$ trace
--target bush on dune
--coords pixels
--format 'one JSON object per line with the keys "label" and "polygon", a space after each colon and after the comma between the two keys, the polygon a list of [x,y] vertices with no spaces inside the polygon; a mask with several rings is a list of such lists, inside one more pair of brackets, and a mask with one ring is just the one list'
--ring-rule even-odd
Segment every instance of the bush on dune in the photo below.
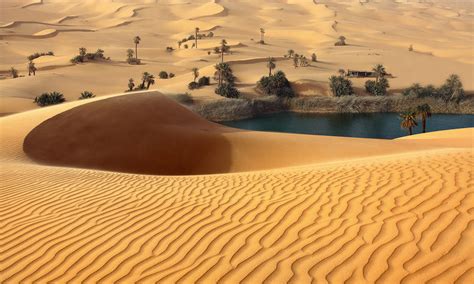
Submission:
{"label": "bush on dune", "polygon": [[59,104],[65,102],[65,99],[62,93],[56,92],[52,92],[50,93],[44,93],[34,99],[34,103],[42,107],[52,105]]}
{"label": "bush on dune", "polygon": [[94,98],[95,96],[92,92],[88,91],[83,91],[85,92],[82,92],[80,97],[77,99],[81,100],[85,99]]}

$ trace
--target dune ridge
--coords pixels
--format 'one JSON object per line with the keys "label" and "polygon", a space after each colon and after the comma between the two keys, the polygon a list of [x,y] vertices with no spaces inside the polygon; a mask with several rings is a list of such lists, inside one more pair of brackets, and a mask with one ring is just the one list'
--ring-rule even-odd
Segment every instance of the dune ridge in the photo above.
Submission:
{"label": "dune ridge", "polygon": [[[230,174],[186,176],[155,176],[41,165],[32,162],[22,150],[24,137],[40,123],[74,107],[115,102],[111,99],[97,98],[87,102],[76,102],[0,118],[1,139],[2,187],[0,194],[0,215],[2,219],[0,281],[5,282],[90,282],[235,283],[240,282],[263,283],[287,282],[292,283],[328,282],[365,283],[410,283],[431,282],[468,283],[474,276],[473,240],[474,235],[473,152],[469,144],[453,145],[451,139],[470,141],[474,129],[455,130],[422,135],[422,139],[404,139],[406,150],[419,144],[424,150],[387,153],[398,141],[389,141],[382,154],[351,160],[336,160],[292,167]],[[291,138],[300,136],[248,132],[247,136],[260,140],[266,136],[287,145]],[[336,153],[345,138],[335,138],[323,151]],[[432,146],[430,140],[447,139],[445,144]],[[164,124],[181,120],[181,111]],[[313,137],[306,142],[311,146],[321,137]],[[153,98],[151,94],[143,94],[144,98]],[[240,142],[234,141],[232,147],[238,147]],[[367,144],[373,139],[360,139]]]}

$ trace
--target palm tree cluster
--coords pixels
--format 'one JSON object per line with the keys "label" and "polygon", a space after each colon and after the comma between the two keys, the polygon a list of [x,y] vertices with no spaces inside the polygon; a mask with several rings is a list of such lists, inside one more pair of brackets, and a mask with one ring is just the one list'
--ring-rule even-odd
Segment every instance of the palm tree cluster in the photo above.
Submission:
{"label": "palm tree cluster", "polygon": [[458,103],[465,98],[465,93],[462,82],[459,76],[455,74],[451,74],[448,78],[443,85],[438,88],[432,85],[423,86],[419,84],[414,84],[410,87],[404,90],[403,93],[406,96],[411,96],[419,98],[427,97],[431,97],[441,99],[447,102],[450,101]]}
{"label": "palm tree cluster", "polygon": [[279,97],[294,97],[294,93],[292,89],[289,81],[286,77],[285,72],[278,70],[274,75],[264,76],[257,82],[257,89],[266,95],[273,95]]}
{"label": "palm tree cluster", "polygon": [[95,51],[97,52],[89,53],[88,53],[86,48],[85,47],[81,47],[80,49],[79,47],[79,55],[77,55],[70,60],[73,63],[78,64],[76,63],[81,63],[89,61],[102,60],[110,60],[110,58],[106,58],[104,55],[104,50],[100,49],[100,48]]}
{"label": "palm tree cluster", "polygon": [[[182,45],[188,41],[194,40],[193,47],[197,48],[198,42],[196,41],[207,37],[211,38],[214,37],[214,33],[211,31],[208,33],[207,34],[203,33],[199,34],[200,28],[196,26],[194,34],[182,39],[177,42],[178,46],[179,50],[180,49]],[[186,44],[184,48],[188,48]]]}
{"label": "palm tree cluster", "polygon": [[240,95],[239,91],[235,87],[234,82],[235,84],[235,77],[233,74],[233,72],[228,63],[221,62],[215,65],[216,71],[214,75],[214,79],[219,83],[215,91],[215,93],[228,98],[238,98]]}
{"label": "palm tree cluster", "polygon": [[338,97],[341,96],[346,96],[353,95],[354,93],[351,81],[345,77],[345,72],[340,72],[338,76],[332,75],[329,79],[329,85],[333,95]]}
{"label": "palm tree cluster", "polygon": [[387,94],[387,90],[390,86],[387,78],[386,77],[387,73],[384,66],[380,64],[377,64],[372,70],[376,77],[375,81],[371,80],[366,81],[365,86],[366,91],[371,94],[378,96],[382,96]]}
{"label": "palm tree cluster", "polygon": [[401,122],[401,127],[408,130],[410,136],[411,135],[413,134],[413,128],[417,126],[418,126],[417,119],[417,117],[420,117],[422,122],[422,132],[425,133],[426,129],[427,119],[432,116],[432,114],[431,107],[427,104],[422,104],[424,105],[420,105],[414,110],[409,110],[404,112],[400,114]]}
{"label": "palm tree cluster", "polygon": [[192,68],[193,81],[188,84],[188,89],[190,90],[197,89],[203,86],[210,85],[210,77],[203,76],[196,82],[200,74],[199,75],[199,70],[197,67],[193,67],[195,68]]}
{"label": "palm tree cluster", "polygon": [[137,88],[133,78],[130,78],[128,84],[128,91],[139,90],[149,89],[150,86],[155,84],[155,79],[154,75],[148,72],[144,72],[142,75],[141,82]]}
{"label": "palm tree cluster", "polygon": [[293,56],[293,64],[295,68],[300,67],[306,67],[310,65],[309,62],[309,61],[306,57],[306,56],[295,53]]}

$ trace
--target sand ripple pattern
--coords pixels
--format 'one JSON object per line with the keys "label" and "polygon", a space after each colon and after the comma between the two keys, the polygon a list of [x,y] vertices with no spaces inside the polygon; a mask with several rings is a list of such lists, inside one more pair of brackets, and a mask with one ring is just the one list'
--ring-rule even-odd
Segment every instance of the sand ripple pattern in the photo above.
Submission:
{"label": "sand ripple pattern", "polygon": [[1,234],[0,283],[111,283],[115,282],[168,283],[393,283],[468,283],[474,279],[474,192],[472,163],[473,151],[457,149],[345,163],[283,170],[212,176],[168,177],[136,175],[11,163],[2,167],[2,188],[0,195]]}

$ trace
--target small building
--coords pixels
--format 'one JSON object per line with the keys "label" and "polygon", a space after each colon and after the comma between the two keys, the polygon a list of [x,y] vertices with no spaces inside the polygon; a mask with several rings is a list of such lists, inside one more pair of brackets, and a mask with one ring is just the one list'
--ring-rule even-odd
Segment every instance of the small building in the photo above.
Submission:
{"label": "small building", "polygon": [[371,71],[364,71],[348,70],[346,74],[347,77],[366,78],[371,77],[377,77],[376,73]]}

